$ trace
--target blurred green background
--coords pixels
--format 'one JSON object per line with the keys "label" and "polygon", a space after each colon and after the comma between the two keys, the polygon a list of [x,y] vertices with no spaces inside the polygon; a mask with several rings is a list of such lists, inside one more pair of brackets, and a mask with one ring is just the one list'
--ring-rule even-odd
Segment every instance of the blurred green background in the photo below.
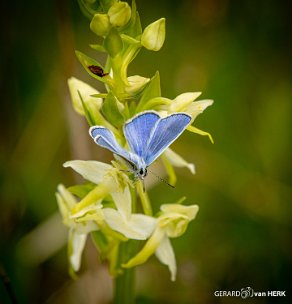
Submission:
{"label": "blurred green background", "polygon": [[[174,191],[162,183],[158,183],[149,191],[156,209],[163,203],[171,203],[185,195],[189,204],[199,204],[200,212],[183,237],[173,240],[178,266],[178,277],[175,283],[170,282],[168,270],[154,258],[137,270],[137,303],[289,303],[289,289],[292,285],[291,210],[292,187],[291,183],[292,77],[292,34],[291,3],[278,1],[250,1],[210,0],[156,1],[137,0],[143,27],[161,17],[167,18],[167,37],[163,48],[159,53],[143,50],[130,67],[130,73],[151,77],[156,70],[160,71],[163,96],[172,98],[185,91],[203,91],[202,97],[215,99],[215,104],[196,120],[196,127],[211,132],[215,141],[214,146],[204,137],[186,133],[172,147],[188,160],[196,164],[197,173],[193,177],[186,169],[178,170],[178,183]],[[103,57],[87,46],[96,39],[89,29],[89,22],[81,13],[76,0],[44,1],[1,1],[1,51],[0,172],[1,194],[0,208],[0,303],[10,303],[7,288],[11,287],[18,303],[109,303],[112,287],[105,265],[101,265],[93,245],[88,241],[82,264],[79,281],[70,280],[67,271],[66,241],[67,231],[61,224],[54,195],[57,184],[61,182],[68,186],[80,180],[69,170],[61,166],[68,159],[92,159],[108,161],[112,158],[109,153],[94,146],[87,134],[87,127],[83,119],[75,114],[71,108],[66,81],[71,75],[86,81],[102,91],[102,86],[87,75],[75,58],[73,50],[77,49],[102,61]],[[249,286],[256,291],[286,290],[286,298],[259,297],[247,299],[214,296],[215,290],[238,290]]]}

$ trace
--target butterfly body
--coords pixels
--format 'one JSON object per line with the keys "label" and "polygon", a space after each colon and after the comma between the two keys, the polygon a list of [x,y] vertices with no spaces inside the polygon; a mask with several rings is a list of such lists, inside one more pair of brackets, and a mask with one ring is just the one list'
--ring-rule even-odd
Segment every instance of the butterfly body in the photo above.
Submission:
{"label": "butterfly body", "polygon": [[144,160],[135,154],[131,152],[127,152],[129,153],[128,156],[130,158],[126,159],[124,158],[119,155],[117,156],[120,156],[121,162],[122,162],[128,167],[130,172],[134,174],[135,179],[140,178],[142,181],[147,175],[147,166]]}
{"label": "butterfly body", "polygon": [[167,116],[162,119],[156,111],[145,111],[135,116],[125,123],[123,130],[129,149],[127,150],[120,146],[117,142],[113,133],[108,129],[102,126],[94,126],[90,128],[89,133],[94,140],[96,144],[109,150],[120,157],[125,161],[136,178],[144,179],[147,175],[147,168],[172,144],[174,140],[178,138],[191,121],[191,116],[185,113],[174,113]]}

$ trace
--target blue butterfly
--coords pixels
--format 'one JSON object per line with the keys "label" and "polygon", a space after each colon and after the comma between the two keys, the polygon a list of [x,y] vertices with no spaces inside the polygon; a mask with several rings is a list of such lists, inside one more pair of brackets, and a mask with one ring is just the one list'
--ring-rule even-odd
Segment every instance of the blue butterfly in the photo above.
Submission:
{"label": "blue butterfly", "polygon": [[185,113],[174,113],[168,116],[161,118],[157,112],[153,111],[145,111],[135,116],[126,122],[123,129],[124,135],[128,144],[130,151],[123,148],[118,144],[113,133],[108,129],[102,126],[94,126],[90,128],[89,133],[94,140],[96,144],[109,150],[126,161],[135,177],[143,180],[147,173],[147,168],[179,137],[191,121],[191,116]]}

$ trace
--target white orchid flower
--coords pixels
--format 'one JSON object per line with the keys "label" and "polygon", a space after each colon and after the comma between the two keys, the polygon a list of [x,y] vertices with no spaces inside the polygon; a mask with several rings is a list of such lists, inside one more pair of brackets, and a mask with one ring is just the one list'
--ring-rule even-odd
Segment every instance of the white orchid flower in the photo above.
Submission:
{"label": "white orchid flower", "polygon": [[63,218],[63,222],[69,229],[69,236],[68,249],[70,264],[73,270],[76,272],[80,269],[80,265],[81,257],[85,244],[88,233],[93,231],[100,230],[96,223],[92,221],[88,221],[85,223],[77,223],[70,217],[72,209],[76,206],[77,202],[76,198],[62,185],[58,185],[58,191],[56,194],[58,204],[60,212]]}
{"label": "white orchid flower", "polygon": [[76,112],[83,116],[85,115],[84,111],[84,107],[82,103],[82,99],[89,111],[93,113],[100,110],[102,103],[102,99],[100,98],[92,97],[92,95],[100,93],[95,89],[86,83],[74,77],[72,77],[68,79],[68,83],[69,91],[70,93],[73,106]]}
{"label": "white orchid flower", "polygon": [[142,264],[147,261],[150,256],[155,253],[160,262],[168,266],[171,274],[171,280],[175,282],[176,274],[176,264],[174,252],[169,238],[173,238],[181,236],[185,231],[189,222],[195,218],[199,208],[197,205],[185,206],[178,204],[165,204],[161,206],[161,214],[158,218],[156,228],[140,252],[126,263],[121,266],[129,268]]}
{"label": "white orchid flower", "polygon": [[130,239],[143,240],[147,239],[151,234],[155,228],[156,220],[152,217],[142,214],[133,214],[131,211],[131,196],[130,191],[127,185],[122,192],[112,192],[111,195],[115,203],[117,210],[112,208],[104,208],[103,211],[105,216],[105,220],[110,227],[114,230],[122,234]]}
{"label": "white orchid flower", "polygon": [[[104,208],[100,211],[99,220],[102,218],[112,230],[120,233],[126,237],[131,239],[144,240],[148,238],[155,228],[155,219],[149,216],[141,214],[131,214],[131,196],[128,184],[127,176],[119,170],[110,165],[95,161],[75,161],[65,162],[64,167],[71,167],[86,179],[98,185],[73,208],[72,215],[74,218],[78,218],[91,214],[90,218],[97,215],[96,214],[94,203],[101,200],[109,194],[113,198],[116,208]],[[98,222],[101,227],[102,223]],[[88,220],[88,216],[84,218]]]}

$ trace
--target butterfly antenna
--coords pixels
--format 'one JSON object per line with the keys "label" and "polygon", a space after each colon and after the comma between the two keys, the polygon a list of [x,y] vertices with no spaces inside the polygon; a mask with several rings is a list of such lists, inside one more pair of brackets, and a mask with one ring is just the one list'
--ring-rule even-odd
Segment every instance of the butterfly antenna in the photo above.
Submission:
{"label": "butterfly antenna", "polygon": [[169,186],[173,188],[174,188],[176,187],[170,184],[165,180],[156,174],[152,171],[148,169],[149,172],[151,173],[157,178],[161,181],[168,185]]}

